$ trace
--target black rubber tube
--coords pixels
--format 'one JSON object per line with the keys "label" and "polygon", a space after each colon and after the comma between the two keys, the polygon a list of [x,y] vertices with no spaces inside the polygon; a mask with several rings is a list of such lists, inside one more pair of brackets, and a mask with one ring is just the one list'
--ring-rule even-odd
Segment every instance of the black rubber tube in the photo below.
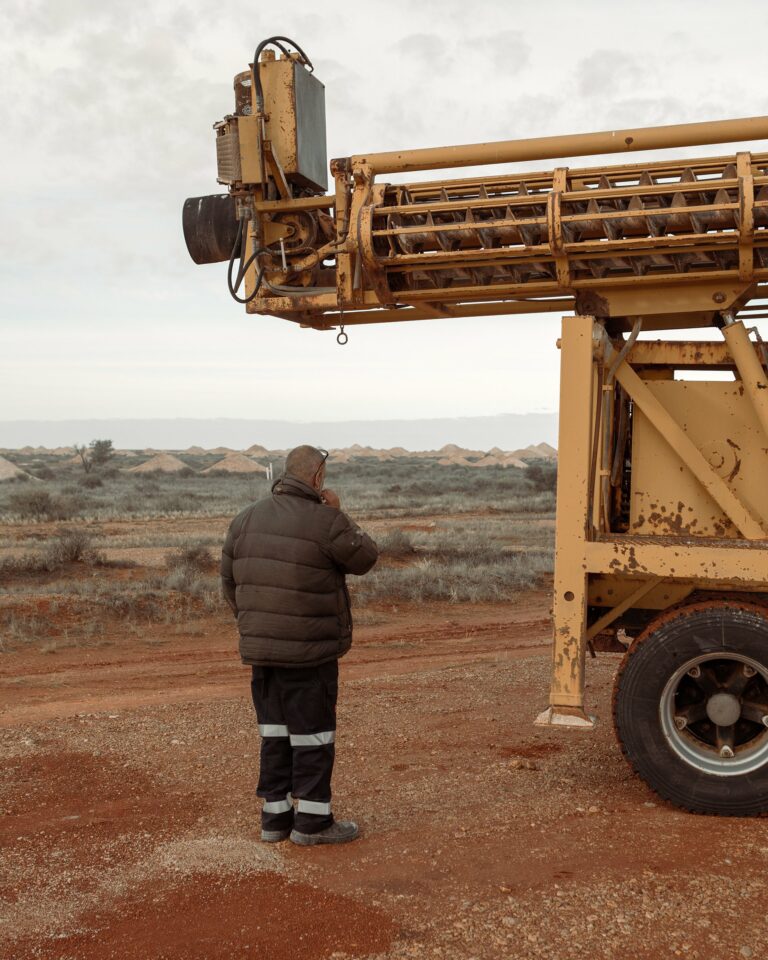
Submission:
{"label": "black rubber tube", "polygon": [[[241,304],[246,304],[252,301],[258,293],[263,279],[264,268],[260,267],[257,276],[255,287],[251,294],[245,298],[239,297],[237,292],[241,285],[247,271],[256,259],[260,253],[267,252],[259,248],[244,262],[244,250],[243,227],[244,221],[240,220],[236,239],[229,260],[227,275],[227,283],[230,294],[235,301]],[[239,249],[240,255],[240,263],[234,285],[232,279],[232,271]]]}
{"label": "black rubber tube", "polygon": [[253,60],[254,70],[254,78],[256,94],[257,113],[263,112],[263,92],[258,65],[260,55],[264,48],[272,44],[276,46],[287,56],[289,52],[282,44],[287,43],[294,47],[296,51],[300,54],[312,73],[314,68],[312,63],[304,51],[296,42],[289,38],[284,36],[273,36],[260,42],[255,51]]}

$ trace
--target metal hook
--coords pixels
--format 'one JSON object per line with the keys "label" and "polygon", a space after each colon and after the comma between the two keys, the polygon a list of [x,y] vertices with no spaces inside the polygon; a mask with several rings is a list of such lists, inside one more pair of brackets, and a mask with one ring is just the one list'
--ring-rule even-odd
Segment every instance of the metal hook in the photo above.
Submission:
{"label": "metal hook", "polygon": [[340,324],[340,329],[337,335],[336,340],[339,345],[343,345],[347,344],[348,340],[348,334],[344,330],[344,324]]}

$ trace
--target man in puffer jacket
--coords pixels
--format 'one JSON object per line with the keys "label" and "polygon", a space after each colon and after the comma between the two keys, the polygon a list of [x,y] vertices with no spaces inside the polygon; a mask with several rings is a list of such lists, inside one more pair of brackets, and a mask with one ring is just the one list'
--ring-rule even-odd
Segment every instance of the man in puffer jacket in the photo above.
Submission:
{"label": "man in puffer jacket", "polygon": [[288,838],[299,845],[349,842],[359,834],[355,822],[334,820],[331,810],[331,778],[334,760],[339,658],[351,648],[352,618],[345,574],[365,575],[379,558],[376,544],[341,511],[338,495],[324,488],[326,452],[304,445],[288,454],[284,476],[273,485],[271,496],[248,507],[232,521],[223,547],[221,569],[223,593],[238,621],[241,660],[252,667],[252,695],[262,739],[260,775],[256,794],[263,799],[261,840],[275,842]]}

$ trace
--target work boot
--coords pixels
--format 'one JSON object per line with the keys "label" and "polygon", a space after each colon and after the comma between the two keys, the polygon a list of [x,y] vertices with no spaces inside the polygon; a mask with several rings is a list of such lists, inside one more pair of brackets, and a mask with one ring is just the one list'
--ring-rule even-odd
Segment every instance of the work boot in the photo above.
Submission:
{"label": "work boot", "polygon": [[283,841],[289,838],[291,834],[291,828],[281,830],[268,830],[262,829],[261,834],[261,841],[263,842],[274,843]]}
{"label": "work boot", "polygon": [[359,831],[357,824],[351,821],[336,821],[325,829],[316,833],[308,834],[300,832],[294,829],[290,834],[290,840],[297,845],[338,844],[350,842],[358,837]]}

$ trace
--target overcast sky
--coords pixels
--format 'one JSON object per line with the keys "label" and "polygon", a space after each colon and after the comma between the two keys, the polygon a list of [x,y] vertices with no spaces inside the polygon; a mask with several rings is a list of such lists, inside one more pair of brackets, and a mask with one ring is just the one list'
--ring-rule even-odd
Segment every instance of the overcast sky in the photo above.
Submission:
{"label": "overcast sky", "polygon": [[[196,267],[187,255],[180,229],[184,197],[218,192],[212,123],[232,110],[232,78],[252,59],[254,47],[265,35],[288,34],[305,47],[326,87],[329,155],[753,115],[768,113],[765,61],[768,6],[763,0],[551,1],[545,4],[504,0],[358,0],[354,3],[133,0],[4,0],[0,12],[2,164],[3,186],[0,213],[0,418],[175,417],[232,417],[325,420],[479,415],[556,409],[559,319],[547,315],[352,328],[348,346],[338,347],[333,334],[303,330],[275,318],[248,316],[226,294],[224,264]],[[724,151],[698,148],[691,155]]]}

